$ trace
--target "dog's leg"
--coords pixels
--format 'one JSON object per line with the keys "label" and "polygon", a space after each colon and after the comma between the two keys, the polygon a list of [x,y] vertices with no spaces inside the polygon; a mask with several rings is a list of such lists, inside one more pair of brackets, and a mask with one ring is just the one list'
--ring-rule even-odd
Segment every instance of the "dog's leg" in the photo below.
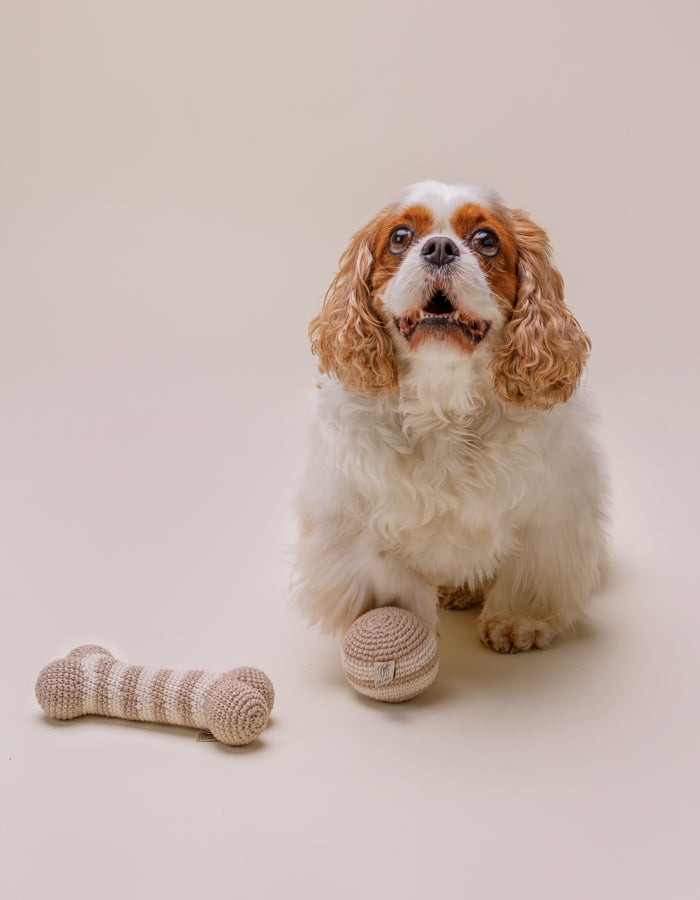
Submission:
{"label": "dog's leg", "polygon": [[320,624],[323,631],[340,635],[361,615],[374,607],[395,605],[412,611],[436,630],[438,621],[437,610],[437,588],[408,566],[400,554],[377,546],[364,531],[349,531],[345,522],[307,528],[297,546],[292,591],[296,604],[311,622]]}
{"label": "dog's leg", "polygon": [[414,613],[425,621],[436,632],[438,624],[438,588],[410,567],[401,556],[390,551],[378,551],[371,567],[374,606],[398,606]]}
{"label": "dog's leg", "polygon": [[486,646],[503,653],[547,647],[556,635],[570,628],[582,615],[592,594],[599,582],[604,562],[604,539],[599,519],[580,510],[566,521],[544,520],[544,524],[523,529],[519,536],[518,548],[504,561],[492,586],[487,590],[483,609],[477,623],[478,635]]}

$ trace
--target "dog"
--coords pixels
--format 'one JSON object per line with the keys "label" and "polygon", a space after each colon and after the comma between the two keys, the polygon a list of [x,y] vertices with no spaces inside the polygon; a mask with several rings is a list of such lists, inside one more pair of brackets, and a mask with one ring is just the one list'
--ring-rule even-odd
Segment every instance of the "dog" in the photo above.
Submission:
{"label": "dog", "polygon": [[592,415],[578,386],[590,351],[590,341],[564,302],[562,277],[552,263],[549,237],[521,210],[507,208],[495,192],[482,187],[425,181],[411,186],[352,237],[309,334],[321,373],[313,396],[311,449],[296,506],[298,526],[292,596],[307,618],[328,633],[342,633],[359,615],[376,606],[396,605],[409,609],[437,629],[439,604],[454,608],[482,602],[476,626],[482,643],[499,652],[515,652],[544,647],[579,620],[599,583],[605,562],[605,478],[592,431]]}

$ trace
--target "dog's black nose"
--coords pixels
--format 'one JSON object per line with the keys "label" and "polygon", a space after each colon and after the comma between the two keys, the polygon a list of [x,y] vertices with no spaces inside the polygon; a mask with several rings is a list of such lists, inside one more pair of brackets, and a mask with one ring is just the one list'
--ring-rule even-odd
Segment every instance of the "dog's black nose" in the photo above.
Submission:
{"label": "dog's black nose", "polygon": [[451,262],[460,255],[459,247],[450,238],[443,236],[431,237],[427,239],[421,251],[422,256],[429,262],[434,265],[439,266],[445,265]]}

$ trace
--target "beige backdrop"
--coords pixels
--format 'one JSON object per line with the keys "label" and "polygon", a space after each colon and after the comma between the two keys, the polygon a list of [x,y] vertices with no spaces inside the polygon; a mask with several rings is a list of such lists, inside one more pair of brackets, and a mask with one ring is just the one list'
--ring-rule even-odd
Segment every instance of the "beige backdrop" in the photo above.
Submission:
{"label": "beige backdrop", "polygon": [[[3,622],[0,890],[6,897],[394,897],[687,898],[696,890],[698,781],[697,422],[698,6],[690,0],[651,2],[288,2],[254,3],[172,0],[4,0],[0,13],[2,191],[0,569]],[[313,372],[305,331],[349,235],[406,183],[427,177],[488,183],[550,230],[571,306],[594,339],[588,386],[598,399],[616,496],[611,574],[587,624],[546,652],[502,658],[479,646],[471,613],[443,615],[440,679],[428,695],[402,708],[378,707],[355,696],[341,678],[337,646],[307,630],[287,606],[289,503],[303,456],[306,395]],[[84,641],[99,641],[128,662],[218,669],[248,663],[266,668],[279,692],[273,720],[260,743],[242,751],[196,742],[190,731],[93,719],[60,725],[45,720],[33,701],[33,682],[42,664]]]}

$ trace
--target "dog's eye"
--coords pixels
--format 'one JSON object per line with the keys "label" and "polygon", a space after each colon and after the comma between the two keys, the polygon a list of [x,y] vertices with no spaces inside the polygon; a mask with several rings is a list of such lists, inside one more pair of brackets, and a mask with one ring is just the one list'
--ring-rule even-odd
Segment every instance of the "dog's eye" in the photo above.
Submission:
{"label": "dog's eye", "polygon": [[392,231],[389,238],[389,250],[394,254],[399,254],[404,252],[413,240],[413,234],[412,230],[404,226],[399,226]]}
{"label": "dog's eye", "polygon": [[469,240],[474,249],[482,255],[488,257],[494,257],[499,252],[499,242],[498,238],[491,230],[481,229],[472,234]]}

